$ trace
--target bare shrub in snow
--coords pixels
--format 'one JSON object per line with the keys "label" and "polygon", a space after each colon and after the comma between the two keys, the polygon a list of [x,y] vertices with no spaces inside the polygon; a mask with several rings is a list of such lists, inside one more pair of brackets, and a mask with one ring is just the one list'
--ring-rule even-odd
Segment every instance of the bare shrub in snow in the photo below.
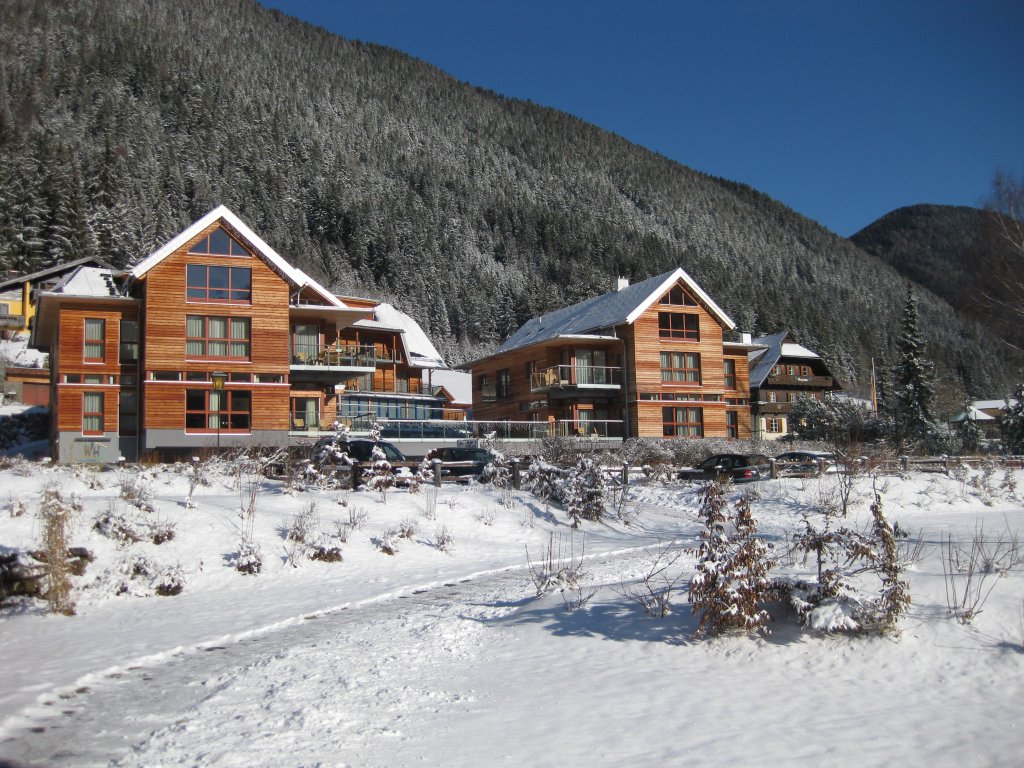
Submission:
{"label": "bare shrub in snow", "polygon": [[129,545],[144,540],[146,536],[135,522],[126,517],[117,510],[115,503],[111,502],[106,511],[96,518],[93,527],[99,533],[118,542],[122,545]]}
{"label": "bare shrub in snow", "polygon": [[418,524],[416,520],[412,518],[405,518],[399,523],[398,530],[398,534],[400,538],[411,539],[415,536],[418,531]]}
{"label": "bare shrub in snow", "polygon": [[319,526],[319,515],[318,508],[315,502],[311,502],[293,517],[287,533],[287,539],[294,542],[305,543]]}
{"label": "bare shrub in snow", "polygon": [[982,524],[978,524],[969,545],[965,546],[954,542],[952,536],[943,536],[943,567],[946,586],[946,599],[949,610],[960,623],[969,624],[980,612],[999,579],[1020,566],[1024,558],[1020,546],[1019,533],[1011,530],[1008,521],[1005,529],[994,536],[986,534]]}
{"label": "bare shrub in snow", "polygon": [[164,566],[147,557],[139,555],[123,559],[117,566],[118,579],[114,588],[115,595],[147,596],[151,595],[166,596],[174,596],[181,593],[185,586],[185,573],[179,564]]}
{"label": "bare shrub in snow", "polygon": [[453,535],[447,527],[443,525],[435,531],[433,544],[438,550],[447,554],[453,554],[455,542]]}
{"label": "bare shrub in snow", "polygon": [[647,614],[659,618],[664,618],[671,614],[671,607],[675,592],[686,575],[685,571],[676,567],[679,559],[685,554],[685,550],[673,545],[666,545],[659,548],[654,555],[648,567],[641,576],[639,583],[633,586],[620,585],[619,593],[641,606]]}
{"label": "bare shrub in snow", "polygon": [[368,518],[368,513],[363,509],[354,505],[348,508],[348,520],[347,525],[352,531],[361,529],[365,524]]}
{"label": "bare shrub in snow", "polygon": [[24,515],[28,512],[28,504],[26,499],[22,497],[17,498],[10,494],[8,504],[8,509],[10,517],[20,517]]}
{"label": "bare shrub in snow", "polygon": [[426,484],[422,488],[424,507],[423,511],[424,517],[428,520],[432,521],[436,519],[436,512],[438,495],[439,489],[432,484]]}
{"label": "bare shrub in snow", "polygon": [[154,512],[155,508],[153,504],[154,494],[151,485],[144,475],[129,470],[125,470],[120,473],[119,482],[121,498],[142,511]]}
{"label": "bare shrub in snow", "polygon": [[497,514],[494,509],[484,509],[475,518],[485,526],[493,526],[496,519]]}
{"label": "bare shrub in snow", "polygon": [[42,491],[39,512],[42,532],[41,553],[46,572],[44,596],[50,612],[71,615],[75,614],[75,604],[72,598],[71,570],[69,564],[69,551],[68,540],[73,517],[83,509],[76,499],[65,500],[59,485],[52,483],[45,486]]}
{"label": "bare shrub in snow", "polygon": [[378,549],[383,553],[391,556],[398,554],[398,532],[393,528],[388,528],[382,531],[376,542]]}
{"label": "bare shrub in snow", "polygon": [[715,634],[730,630],[748,632],[757,630],[766,631],[770,616],[763,606],[778,595],[776,585],[768,576],[774,562],[769,556],[771,545],[755,537],[756,523],[748,500],[742,497],[737,501],[734,516],[730,516],[721,486],[716,483],[710,483],[703,488],[701,514],[704,525],[701,535],[701,543],[696,550],[697,572],[691,577],[689,593],[693,614],[701,616],[697,634]]}
{"label": "bare shrub in snow", "polygon": [[585,533],[581,539],[579,551],[577,555],[575,535],[568,538],[568,546],[564,545],[562,536],[558,536],[557,547],[553,532],[549,537],[549,541],[538,562],[533,562],[528,547],[526,551],[528,569],[538,597],[550,591],[558,590],[567,610],[574,610],[585,606],[596,593],[598,588],[586,584],[588,575],[584,567],[585,545]]}

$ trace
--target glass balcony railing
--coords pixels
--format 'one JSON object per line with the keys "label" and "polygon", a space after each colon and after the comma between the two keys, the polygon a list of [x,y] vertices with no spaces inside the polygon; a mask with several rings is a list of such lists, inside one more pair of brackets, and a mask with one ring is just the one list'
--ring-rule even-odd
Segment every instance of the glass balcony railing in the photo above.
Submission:
{"label": "glass balcony railing", "polygon": [[552,389],[577,387],[616,388],[621,385],[621,371],[620,367],[576,365],[557,365],[531,373],[531,391],[540,392]]}
{"label": "glass balcony railing", "polygon": [[292,358],[292,365],[314,366],[344,368],[374,368],[380,363],[389,363],[395,360],[393,351],[371,345],[332,345],[325,347],[297,346],[293,347]]}

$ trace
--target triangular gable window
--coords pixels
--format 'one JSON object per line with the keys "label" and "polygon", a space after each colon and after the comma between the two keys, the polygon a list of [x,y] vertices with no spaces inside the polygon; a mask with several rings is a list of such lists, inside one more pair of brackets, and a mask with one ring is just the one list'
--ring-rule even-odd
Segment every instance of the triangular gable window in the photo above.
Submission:
{"label": "triangular gable window", "polygon": [[189,250],[189,254],[200,255],[223,256],[251,256],[250,252],[222,228],[218,228],[192,246]]}
{"label": "triangular gable window", "polygon": [[661,298],[659,303],[662,305],[685,306],[697,307],[698,303],[685,291],[681,285],[677,284],[667,293]]}

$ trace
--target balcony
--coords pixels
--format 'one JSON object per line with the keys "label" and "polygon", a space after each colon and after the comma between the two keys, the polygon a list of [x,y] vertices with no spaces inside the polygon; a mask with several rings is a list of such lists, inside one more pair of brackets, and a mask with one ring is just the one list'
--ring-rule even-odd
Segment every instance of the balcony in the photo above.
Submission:
{"label": "balcony", "polygon": [[368,373],[373,372],[380,363],[391,363],[395,361],[394,350],[370,345],[331,345],[322,348],[297,346],[293,348],[291,366],[303,370],[327,370],[335,372],[347,372]]}
{"label": "balcony", "polygon": [[608,389],[613,390],[621,388],[621,369],[617,367],[576,365],[559,365],[532,372],[530,386],[532,392],[548,392],[552,390],[567,389]]}
{"label": "balcony", "polygon": [[776,375],[770,375],[763,386],[785,386],[820,389],[830,389],[834,387],[834,381],[832,377],[824,376],[807,376],[799,375],[780,374]]}

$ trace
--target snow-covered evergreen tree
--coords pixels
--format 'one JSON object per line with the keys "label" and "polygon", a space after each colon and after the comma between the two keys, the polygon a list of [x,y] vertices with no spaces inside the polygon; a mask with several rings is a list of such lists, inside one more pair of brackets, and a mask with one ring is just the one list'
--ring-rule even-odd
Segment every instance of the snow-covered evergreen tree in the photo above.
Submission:
{"label": "snow-covered evergreen tree", "polygon": [[369,488],[380,492],[382,502],[386,502],[386,496],[388,489],[395,486],[395,477],[393,469],[384,452],[379,445],[381,430],[378,423],[374,420],[370,430],[370,437],[374,442],[374,447],[371,453],[371,466],[364,471],[365,485]]}
{"label": "snow-covered evergreen tree", "polygon": [[964,419],[959,426],[959,432],[960,448],[963,453],[973,453],[978,450],[982,436],[980,428],[977,423],[976,419],[973,418],[971,402],[968,397],[964,404]]}
{"label": "snow-covered evergreen tree", "polygon": [[899,358],[893,370],[893,388],[890,394],[889,411],[893,421],[894,441],[899,448],[912,442],[927,447],[937,434],[933,411],[934,405],[934,383],[933,364],[924,357],[924,341],[918,326],[918,304],[912,288],[908,283],[907,296],[902,317],[902,329],[898,342]]}
{"label": "snow-covered evergreen tree", "polygon": [[689,593],[693,613],[700,616],[698,634],[715,634],[730,630],[745,632],[765,629],[771,618],[763,606],[774,594],[774,584],[768,575],[775,562],[769,557],[770,545],[755,537],[757,524],[746,496],[737,501],[735,517],[730,518],[721,485],[711,482],[703,490],[701,514],[704,525],[701,535],[702,542],[697,549],[697,571],[691,579]]}
{"label": "snow-covered evergreen tree", "polygon": [[1005,408],[1002,423],[1003,442],[1006,453],[1013,455],[1024,454],[1024,381],[1017,386],[1014,396],[1016,403]]}
{"label": "snow-covered evergreen tree", "polygon": [[582,520],[600,521],[605,513],[605,504],[604,500],[605,482],[599,465],[591,458],[581,457],[573,471],[566,487],[566,506],[573,528],[578,528]]}

